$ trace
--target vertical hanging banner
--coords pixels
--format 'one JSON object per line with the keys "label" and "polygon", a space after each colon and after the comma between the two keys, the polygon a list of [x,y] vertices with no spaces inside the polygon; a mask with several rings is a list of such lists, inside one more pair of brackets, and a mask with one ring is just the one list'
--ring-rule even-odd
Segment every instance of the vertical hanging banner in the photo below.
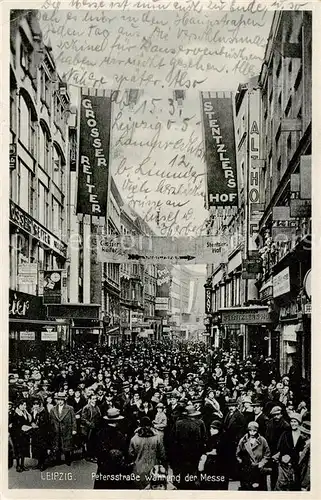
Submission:
{"label": "vertical hanging banner", "polygon": [[43,287],[43,304],[60,304],[62,297],[62,276],[63,270],[45,270],[43,273],[44,282]]}
{"label": "vertical hanging banner", "polygon": [[247,202],[249,211],[249,249],[253,251],[256,247],[253,235],[258,232],[259,221],[262,215],[262,195],[260,187],[261,178],[261,173],[264,162],[260,158],[260,101],[261,103],[260,89],[249,88],[249,155],[248,159],[249,165]]}
{"label": "vertical hanging banner", "polygon": [[155,310],[158,316],[162,316],[167,315],[169,308],[170,287],[171,283],[171,268],[165,265],[158,264],[157,267],[156,295],[155,302]]}
{"label": "vertical hanging banner", "polygon": [[238,202],[235,133],[232,94],[228,97],[221,97],[220,94],[211,92],[209,97],[204,97],[204,93],[201,93],[205,141],[205,152],[207,172],[207,199],[208,207],[238,207]]}
{"label": "vertical hanging banner", "polygon": [[85,95],[83,88],[80,103],[79,157],[77,203],[77,213],[79,213],[101,217],[106,216],[107,208],[107,199],[109,172],[109,158],[111,119],[111,96],[97,96]]}

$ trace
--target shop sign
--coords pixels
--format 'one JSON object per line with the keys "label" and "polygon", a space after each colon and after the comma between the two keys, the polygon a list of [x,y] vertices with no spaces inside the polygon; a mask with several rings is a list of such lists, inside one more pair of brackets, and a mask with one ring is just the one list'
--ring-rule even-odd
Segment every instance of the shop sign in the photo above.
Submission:
{"label": "shop sign", "polygon": [[212,310],[212,289],[210,288],[205,288],[205,314],[210,314]]}
{"label": "shop sign", "polygon": [[58,339],[58,333],[57,331],[52,329],[50,332],[47,328],[47,331],[45,331],[41,332],[41,340],[44,341],[57,341]]}
{"label": "shop sign", "polygon": [[169,298],[167,297],[156,297],[155,304],[155,310],[158,310],[167,311],[169,306]]}
{"label": "shop sign", "polygon": [[149,335],[150,335],[154,334],[154,330],[152,329],[145,329],[145,333]]}
{"label": "shop sign", "polygon": [[246,308],[238,308],[220,309],[221,320],[221,324],[226,325],[235,325],[244,324],[253,325],[268,324],[273,322],[270,314],[267,307],[255,308],[257,307],[252,307]]}
{"label": "shop sign", "polygon": [[163,327],[163,333],[167,333],[170,332],[170,327]]}
{"label": "shop sign", "polygon": [[141,312],[131,312],[131,318],[132,324],[135,323],[142,322],[143,318],[143,313]]}
{"label": "shop sign", "polygon": [[53,235],[45,228],[37,222],[28,214],[12,201],[10,199],[10,221],[26,232],[31,236],[47,246],[65,258],[67,254],[67,245],[59,239]]}
{"label": "shop sign", "polygon": [[275,276],[273,278],[273,297],[277,297],[287,293],[290,292],[290,271],[289,267],[287,267]]}
{"label": "shop sign", "polygon": [[35,332],[31,331],[21,331],[20,334],[20,340],[33,341],[35,340]]}
{"label": "shop sign", "polygon": [[17,156],[16,143],[10,143],[9,148],[9,166],[10,170],[14,170],[16,167]]}
{"label": "shop sign", "polygon": [[297,325],[295,324],[291,324],[289,325],[285,325],[284,324],[282,337],[283,341],[290,342],[296,342],[297,340],[297,335],[296,331]]}
{"label": "shop sign", "polygon": [[9,317],[19,319],[44,319],[46,315],[45,313],[45,309],[42,302],[42,298],[37,296],[13,290],[9,289]]}
{"label": "shop sign", "polygon": [[279,319],[281,320],[296,319],[298,315],[298,305],[295,301],[285,306],[280,307],[279,315]]}
{"label": "shop sign", "polygon": [[45,304],[60,304],[62,297],[62,270],[45,270],[44,273],[43,298]]}
{"label": "shop sign", "polygon": [[37,284],[38,279],[38,264],[36,263],[26,263],[24,264],[20,264],[18,268],[18,282],[22,285]]}

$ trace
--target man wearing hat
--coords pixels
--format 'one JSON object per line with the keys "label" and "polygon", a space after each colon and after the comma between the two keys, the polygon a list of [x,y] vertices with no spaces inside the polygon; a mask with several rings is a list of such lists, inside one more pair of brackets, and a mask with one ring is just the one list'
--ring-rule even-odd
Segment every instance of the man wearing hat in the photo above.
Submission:
{"label": "man wearing hat", "polygon": [[244,416],[239,409],[235,400],[231,400],[227,402],[227,407],[228,411],[223,421],[224,439],[224,444],[231,458],[230,467],[230,479],[234,480],[238,480],[238,469],[236,459],[236,449],[239,442],[242,436],[244,436],[246,429],[246,421]]}
{"label": "man wearing hat", "polygon": [[265,413],[263,412],[263,408],[264,404],[262,399],[261,398],[257,398],[252,404],[254,416],[253,421],[257,422],[259,426],[259,434],[264,437],[266,437],[266,429],[268,421],[269,420]]}
{"label": "man wearing hat", "polygon": [[61,453],[64,453],[66,464],[71,466],[71,454],[73,446],[73,437],[77,432],[77,428],[75,414],[73,408],[66,404],[66,394],[61,392],[57,393],[57,404],[50,410],[50,421],[53,431],[53,440],[52,447],[55,454],[57,462],[60,463],[61,457]]}
{"label": "man wearing hat", "polygon": [[90,397],[87,405],[84,406],[81,413],[81,429],[87,445],[87,461],[95,461],[95,448],[97,435],[97,431],[99,427],[101,419],[101,413],[99,408],[97,405],[97,396],[93,393]]}
{"label": "man wearing hat", "polygon": [[238,444],[236,452],[236,456],[237,460],[240,465],[241,479],[241,490],[249,491],[253,489],[263,491],[267,490],[266,476],[264,472],[264,468],[267,464],[270,458],[270,450],[267,442],[265,438],[261,436],[258,432],[259,427],[257,422],[253,421],[248,423],[247,432],[241,439]]}
{"label": "man wearing hat", "polygon": [[275,457],[279,462],[278,477],[275,490],[279,491],[295,491],[299,490],[299,478],[298,467],[299,457],[305,445],[305,440],[301,435],[300,427],[301,421],[301,415],[297,413],[293,412],[290,415],[290,423],[291,429],[284,431],[280,438],[277,449],[278,451]]}
{"label": "man wearing hat", "polygon": [[[282,415],[282,410],[280,406],[274,406],[270,413],[270,418],[267,424],[266,433],[266,438],[268,442],[271,451],[271,455],[273,456],[278,452],[278,448],[277,450],[279,440],[284,431],[289,430],[290,426],[287,422]],[[271,485],[272,489],[274,489],[276,484],[278,473],[278,468],[275,462],[272,464]]]}
{"label": "man wearing hat", "polygon": [[310,443],[311,425],[309,421],[304,421],[301,425],[300,429],[302,437],[305,439],[305,446],[300,455],[298,466],[299,482],[301,491],[310,491]]}
{"label": "man wearing hat", "polygon": [[193,405],[188,405],[185,409],[181,418],[177,420],[174,426],[172,435],[173,445],[173,451],[171,455],[171,464],[173,469],[174,475],[180,474],[181,481],[180,484],[180,489],[195,489],[196,485],[194,481],[186,481],[185,477],[189,474],[193,476],[197,475],[199,461],[205,449],[206,438],[207,436],[205,425],[201,417],[201,412],[197,410]]}

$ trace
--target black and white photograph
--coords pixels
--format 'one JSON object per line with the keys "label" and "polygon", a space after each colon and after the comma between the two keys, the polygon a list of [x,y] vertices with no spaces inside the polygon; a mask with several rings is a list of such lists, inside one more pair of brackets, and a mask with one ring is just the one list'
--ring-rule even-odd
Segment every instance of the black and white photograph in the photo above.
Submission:
{"label": "black and white photograph", "polygon": [[312,237],[312,11],[307,3],[278,1],[268,8],[264,3],[215,0],[147,1],[46,1],[37,8],[8,9],[9,143],[8,278],[9,292],[7,383],[8,391],[8,490],[164,490],[282,492],[310,492],[311,389]]}

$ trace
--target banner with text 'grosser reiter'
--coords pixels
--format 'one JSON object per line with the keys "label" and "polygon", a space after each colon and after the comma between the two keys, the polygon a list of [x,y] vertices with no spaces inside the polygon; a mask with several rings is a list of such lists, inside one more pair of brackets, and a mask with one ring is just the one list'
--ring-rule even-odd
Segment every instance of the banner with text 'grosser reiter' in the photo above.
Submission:
{"label": "banner with text 'grosser reiter'", "polygon": [[[207,200],[208,208],[213,207],[238,207],[237,177],[235,139],[232,95],[227,97],[225,92],[224,97],[217,93],[209,92],[201,94],[205,141],[205,153],[207,172]],[[207,93],[210,97],[204,97]]]}
{"label": "banner with text 'grosser reiter'", "polygon": [[78,175],[77,206],[77,213],[79,213],[101,217],[106,216],[107,208],[107,199],[109,172],[110,125],[111,119],[111,96],[96,96],[86,95],[84,89],[82,89],[80,103],[80,117]]}

